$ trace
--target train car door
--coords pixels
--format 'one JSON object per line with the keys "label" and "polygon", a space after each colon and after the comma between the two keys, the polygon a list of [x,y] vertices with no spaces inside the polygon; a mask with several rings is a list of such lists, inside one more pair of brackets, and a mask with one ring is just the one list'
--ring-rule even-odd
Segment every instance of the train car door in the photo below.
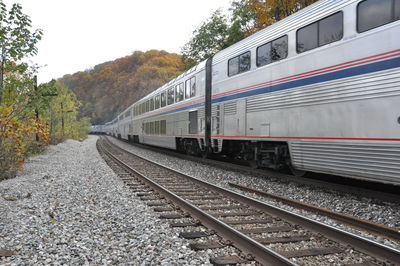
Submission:
{"label": "train car door", "polygon": [[144,121],[142,121],[140,126],[139,133],[140,131],[139,136],[139,141],[140,143],[144,143],[145,126],[145,125]]}

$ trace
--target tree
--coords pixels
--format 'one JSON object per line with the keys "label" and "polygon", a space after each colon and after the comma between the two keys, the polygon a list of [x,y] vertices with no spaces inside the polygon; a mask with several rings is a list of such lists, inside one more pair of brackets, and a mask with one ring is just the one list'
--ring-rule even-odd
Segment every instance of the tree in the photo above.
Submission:
{"label": "tree", "polygon": [[31,21],[29,17],[22,12],[22,6],[19,4],[14,4],[8,12],[2,0],[0,0],[0,103],[1,105],[4,86],[4,78],[6,72],[17,72],[24,73],[28,68],[28,64],[19,61],[25,57],[33,55],[37,53],[36,43],[42,38],[42,31],[38,29],[32,32],[31,29]]}
{"label": "tree", "polygon": [[193,36],[189,42],[182,48],[182,53],[185,60],[189,60],[193,62],[199,62],[208,58],[213,55],[220,50],[225,48],[229,46],[226,41],[229,35],[229,28],[226,16],[222,14],[222,10],[216,10],[212,15],[207,21],[203,22],[201,26],[193,32]]}
{"label": "tree", "polygon": [[248,8],[249,11],[254,15],[255,19],[253,29],[249,32],[250,34],[258,31],[290,15],[311,4],[319,0],[241,0]]}
{"label": "tree", "polygon": [[318,0],[234,0],[229,10],[232,13],[229,15],[230,19],[223,15],[221,10],[218,10],[197,29],[193,32],[193,36],[181,51],[187,69],[213,55],[217,52],[272,24],[317,1]]}
{"label": "tree", "polygon": [[56,96],[52,97],[41,97],[44,98],[40,104],[41,119],[48,125],[50,140],[53,143],[57,143],[64,140],[66,137],[76,139],[85,138],[90,127],[90,123],[88,118],[84,118],[78,119],[78,110],[81,104],[77,99],[77,96],[59,82],[52,80],[52,81],[39,85],[39,91],[43,94],[52,94]]}

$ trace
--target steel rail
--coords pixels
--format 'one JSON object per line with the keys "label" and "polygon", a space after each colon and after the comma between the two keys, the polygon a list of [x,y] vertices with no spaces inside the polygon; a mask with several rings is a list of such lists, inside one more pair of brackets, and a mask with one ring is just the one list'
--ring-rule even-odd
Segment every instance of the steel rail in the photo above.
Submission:
{"label": "steel rail", "polygon": [[400,260],[400,251],[368,239],[322,223],[269,204],[260,201],[227,189],[221,187],[188,175],[184,173],[171,168],[141,157],[123,149],[112,143],[107,139],[114,147],[123,152],[138,157],[155,165],[168,170],[189,179],[194,182],[226,195],[242,203],[246,204],[266,213],[276,216],[285,220],[304,227],[314,232],[318,232],[332,240],[336,241],[345,245],[349,245],[359,251],[393,263],[398,263]]}
{"label": "steel rail", "polygon": [[159,185],[144,175],[132,168],[103,147],[100,145],[102,151],[110,157],[116,163],[128,171],[138,176],[154,189],[158,191],[185,211],[189,213],[194,217],[201,221],[202,224],[208,228],[217,232],[222,237],[232,242],[233,245],[242,251],[247,253],[256,259],[256,260],[264,265],[297,265],[281,255],[245,235],[227,224],[220,221],[169,190]]}
{"label": "steel rail", "polygon": [[[162,153],[178,158],[193,161],[198,163],[210,165],[228,170],[263,177],[268,176],[278,178],[283,181],[296,183],[302,185],[308,185],[325,189],[333,189],[341,193],[349,193],[363,197],[369,197],[371,198],[400,203],[400,195],[381,191],[373,190],[369,188],[362,188],[355,186],[351,186],[343,184],[307,177],[298,177],[269,169],[256,169],[240,164],[236,164],[222,160],[218,160],[186,155],[173,150],[137,143],[133,143],[122,140],[118,140],[143,149],[150,150],[155,152]],[[355,179],[351,182],[360,182],[360,180]],[[347,178],[343,178],[345,179],[351,181]],[[380,186],[383,184],[377,184]]]}
{"label": "steel rail", "polygon": [[352,227],[360,229],[377,234],[386,236],[398,241],[400,240],[400,232],[392,228],[348,215],[340,213],[335,212],[328,209],[319,207],[314,205],[298,201],[289,199],[272,194],[252,188],[244,186],[230,182],[227,183],[231,186],[248,192],[257,194],[261,196],[268,197],[282,202],[293,207],[329,217],[352,226]]}

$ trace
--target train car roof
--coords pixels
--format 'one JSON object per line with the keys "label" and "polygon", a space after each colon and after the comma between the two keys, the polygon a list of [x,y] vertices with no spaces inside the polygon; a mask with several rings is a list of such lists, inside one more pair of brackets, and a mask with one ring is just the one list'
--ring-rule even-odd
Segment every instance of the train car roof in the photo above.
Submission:
{"label": "train car roof", "polygon": [[252,47],[256,47],[283,36],[285,34],[293,30],[298,29],[322,18],[328,15],[336,12],[345,6],[359,0],[321,0],[295,13],[280,21],[273,24],[234,44],[227,48],[216,53],[213,59],[213,64],[217,64],[221,62],[229,59],[247,51]]}

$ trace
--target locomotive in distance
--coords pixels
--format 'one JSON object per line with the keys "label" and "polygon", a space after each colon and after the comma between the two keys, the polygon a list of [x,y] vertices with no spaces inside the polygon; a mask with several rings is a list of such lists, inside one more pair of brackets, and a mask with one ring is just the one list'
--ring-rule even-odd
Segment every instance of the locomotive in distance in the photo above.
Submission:
{"label": "locomotive in distance", "polygon": [[400,185],[400,0],[325,0],[318,2],[223,50],[174,79],[130,106],[110,122],[93,129],[125,140],[182,151],[192,154],[219,154],[247,161],[255,166],[279,169],[289,166],[295,174],[300,175],[305,172],[317,172]]}

